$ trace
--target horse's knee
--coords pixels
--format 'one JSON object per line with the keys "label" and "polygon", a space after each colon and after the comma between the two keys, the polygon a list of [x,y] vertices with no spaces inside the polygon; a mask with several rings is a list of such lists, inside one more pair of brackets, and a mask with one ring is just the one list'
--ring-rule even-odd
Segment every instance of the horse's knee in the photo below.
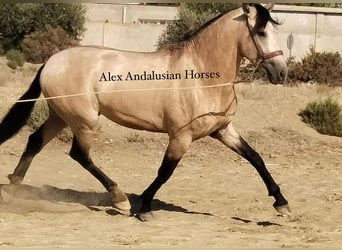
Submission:
{"label": "horse's knee", "polygon": [[238,134],[232,124],[231,122],[227,127],[221,130],[216,131],[215,133],[211,134],[211,138],[212,137],[218,140],[228,147],[234,151],[238,151],[242,144],[240,135]]}
{"label": "horse's knee", "polygon": [[180,137],[170,140],[170,142],[166,152],[166,157],[171,160],[180,160],[183,156],[188,150],[192,142],[192,138],[189,136]]}

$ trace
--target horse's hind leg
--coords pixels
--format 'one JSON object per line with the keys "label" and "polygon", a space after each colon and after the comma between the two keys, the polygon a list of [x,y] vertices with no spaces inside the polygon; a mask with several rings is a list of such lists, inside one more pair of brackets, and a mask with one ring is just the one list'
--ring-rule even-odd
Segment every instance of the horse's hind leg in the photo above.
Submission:
{"label": "horse's hind leg", "polygon": [[66,125],[64,121],[57,115],[55,114],[53,110],[50,110],[49,118],[45,122],[40,128],[29,136],[28,142],[25,150],[22,155],[18,164],[13,173],[7,176],[12,184],[20,184],[29,168],[34,156],[38,154],[46,144],[58,134]]}
{"label": "horse's hind leg", "polygon": [[73,141],[72,147],[70,151],[70,156],[75,160],[83,167],[93,175],[96,179],[100,181],[107,191],[113,193],[113,199],[114,207],[125,213],[130,210],[130,204],[126,195],[119,189],[117,184],[113,181],[95,165],[89,155],[89,151],[94,138],[95,132],[94,130],[87,128],[82,128],[80,129],[75,129],[74,133],[75,135]]}
{"label": "horse's hind leg", "polygon": [[289,214],[290,212],[287,200],[282,196],[279,186],[275,182],[271,175],[268,171],[262,159],[259,154],[252,149],[247,143],[235,130],[231,123],[226,129],[220,130],[210,136],[217,139],[234,151],[249,161],[255,168],[263,180],[269,192],[269,196],[273,196],[276,200],[274,206],[277,211],[282,214]]}

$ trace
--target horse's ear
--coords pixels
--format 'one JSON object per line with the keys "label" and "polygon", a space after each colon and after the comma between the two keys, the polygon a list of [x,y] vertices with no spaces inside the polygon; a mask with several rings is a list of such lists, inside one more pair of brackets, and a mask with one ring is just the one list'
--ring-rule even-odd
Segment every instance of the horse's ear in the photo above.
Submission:
{"label": "horse's ear", "polygon": [[274,3],[270,3],[265,6],[263,6],[271,12],[273,9],[275,4]]}
{"label": "horse's ear", "polygon": [[250,13],[250,8],[249,4],[245,3],[244,4],[243,2],[242,7],[244,14],[248,16]]}
{"label": "horse's ear", "polygon": [[254,4],[243,3],[242,6],[243,11],[244,13],[248,18],[255,19],[255,18],[257,14],[257,12]]}

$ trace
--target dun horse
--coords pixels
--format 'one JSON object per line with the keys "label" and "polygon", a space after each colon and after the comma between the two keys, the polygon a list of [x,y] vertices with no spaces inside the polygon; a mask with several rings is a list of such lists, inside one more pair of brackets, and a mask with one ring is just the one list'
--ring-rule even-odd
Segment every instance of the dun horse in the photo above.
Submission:
{"label": "dun horse", "polygon": [[[169,48],[147,53],[124,51],[98,47],[84,46],[67,49],[52,56],[39,70],[32,84],[20,100],[37,99],[41,93],[48,99],[49,111],[49,118],[38,130],[29,136],[27,145],[14,172],[8,176],[12,185],[21,183],[33,159],[51,139],[67,125],[71,127],[74,135],[70,156],[101,182],[108,192],[112,192],[114,207],[123,210],[130,210],[130,204],[126,195],[119,189],[118,185],[96,166],[89,154],[99,122],[99,116],[103,115],[121,125],[135,129],[167,133],[169,137],[169,143],[156,178],[141,195],[142,205],[137,215],[141,220],[145,220],[151,216],[151,203],[156,192],[170,178],[178,163],[194,141],[206,136],[216,139],[249,161],[257,171],[266,185],[269,195],[275,198],[274,207],[281,213],[289,213],[288,203],[281,193],[280,189],[266,168],[262,159],[233,128],[232,119],[236,109],[236,99],[233,82],[236,78],[242,56],[252,60],[261,59],[270,81],[274,83],[283,82],[287,74],[287,67],[283,54],[276,41],[276,21],[271,18],[269,8],[256,4],[249,5],[244,4],[241,8],[217,17],[205,24],[201,29],[179,44]],[[0,124],[0,144],[15,135],[25,123],[34,105],[34,101],[29,102],[17,102],[10,110]]]}

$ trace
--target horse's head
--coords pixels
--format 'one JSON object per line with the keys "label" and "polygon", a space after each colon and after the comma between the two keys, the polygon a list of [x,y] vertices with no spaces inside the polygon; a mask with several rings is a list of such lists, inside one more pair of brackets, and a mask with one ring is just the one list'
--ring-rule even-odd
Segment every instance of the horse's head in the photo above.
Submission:
{"label": "horse's head", "polygon": [[266,70],[269,80],[273,83],[283,83],[287,76],[287,65],[282,51],[277,42],[277,31],[275,25],[280,24],[272,18],[269,11],[273,8],[273,4],[267,7],[264,7],[258,4],[243,4],[242,7],[244,14],[244,32],[241,32],[241,35],[239,43],[240,51],[241,55],[252,61],[258,59],[262,59],[261,66]]}

